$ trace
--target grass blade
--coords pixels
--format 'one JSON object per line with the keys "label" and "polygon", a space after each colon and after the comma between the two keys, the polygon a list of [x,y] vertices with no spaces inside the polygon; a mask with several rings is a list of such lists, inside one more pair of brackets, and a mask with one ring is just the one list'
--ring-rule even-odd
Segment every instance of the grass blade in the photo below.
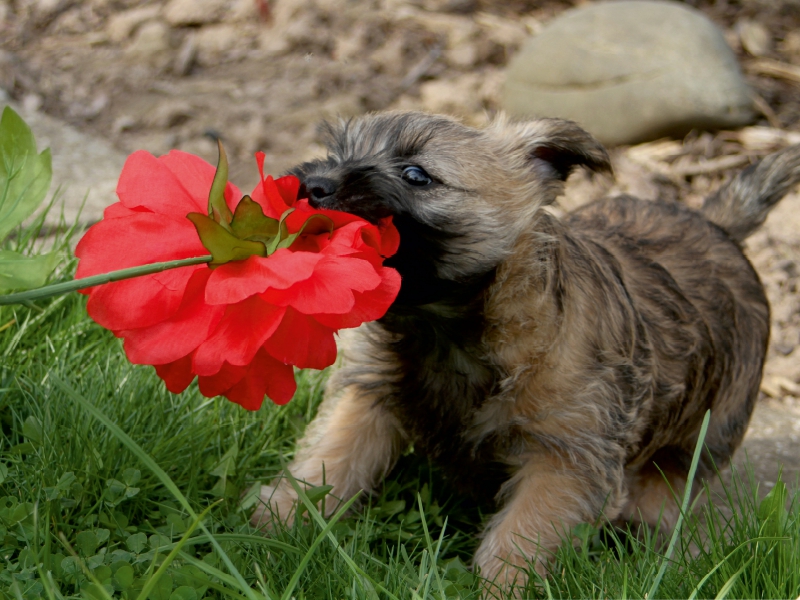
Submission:
{"label": "grass blade", "polygon": [[654,581],[647,595],[648,598],[654,598],[673,553],[677,541],[680,535],[683,522],[691,497],[691,492],[697,468],[702,451],[704,442],[710,421],[711,411],[707,410],[702,423],[687,479],[680,513],[674,529],[665,555],[662,560],[661,565]]}
{"label": "grass blade", "polygon": [[150,592],[169,566],[174,560],[193,532],[214,506],[222,502],[221,499],[216,502],[208,506],[193,522],[176,545],[172,549],[153,576],[148,579],[136,600],[145,600]]}
{"label": "grass blade", "polygon": [[741,574],[745,569],[753,560],[754,557],[751,557],[729,578],[719,591],[717,595],[715,596],[715,600],[723,600],[731,590],[733,586],[736,582]]}
{"label": "grass blade", "polygon": [[293,591],[311,559],[316,549],[332,530],[335,525],[356,500],[359,495],[356,495],[343,505],[329,521],[325,528],[320,532],[307,551],[294,573],[282,595],[280,600],[289,600]]}
{"label": "grass blade", "polygon": [[[198,516],[191,506],[186,498],[167,474],[140,446],[117,425],[75,390],[55,375],[51,374],[53,383],[106,427],[140,460],[156,475],[161,482],[173,495],[193,519],[197,520]],[[202,522],[198,525],[208,537],[211,543],[237,582],[238,586],[249,600],[261,600],[258,595],[249,587],[243,577],[206,526]]]}
{"label": "grass blade", "polygon": [[[263,545],[282,552],[289,553],[299,554],[301,550],[286,543],[271,539],[260,535],[232,534],[219,533],[214,536],[217,541],[222,542],[233,542],[250,543]],[[203,533],[186,540],[184,546],[189,546],[201,544],[210,543],[210,538]],[[178,545],[179,541],[162,547],[165,549],[171,549]]]}
{"label": "grass blade", "polygon": [[[369,577],[352,559],[339,544],[332,532],[328,532],[327,536],[330,540],[342,558],[356,575],[368,581],[376,588],[393,600],[400,600],[383,586]],[[326,524],[324,519],[297,481],[288,470],[284,470],[284,475],[287,479],[308,511],[310,516],[315,520],[320,527],[324,529]]]}

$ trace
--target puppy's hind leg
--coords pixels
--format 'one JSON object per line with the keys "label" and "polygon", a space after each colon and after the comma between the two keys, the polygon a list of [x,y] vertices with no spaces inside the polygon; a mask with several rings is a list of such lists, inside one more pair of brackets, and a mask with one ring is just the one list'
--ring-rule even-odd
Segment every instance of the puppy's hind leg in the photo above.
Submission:
{"label": "puppy's hind leg", "polygon": [[[669,535],[677,523],[680,513],[680,506],[685,490],[691,457],[688,451],[672,446],[659,449],[646,464],[636,471],[627,471],[625,478],[628,495],[627,501],[614,526],[624,529],[629,524],[634,534],[640,525],[648,526],[652,532],[658,530],[660,534]],[[695,483],[692,493],[692,499],[699,493],[701,486]]]}
{"label": "puppy's hind leg", "polygon": [[[341,500],[347,500],[362,490],[369,491],[392,466],[396,460],[404,439],[396,418],[388,412],[375,396],[354,386],[350,386],[324,400],[318,415],[310,425],[303,439],[299,442],[297,455],[287,469],[298,482],[309,487],[322,485],[324,471],[324,483],[333,486],[331,493]],[[290,524],[293,520],[297,494],[287,479],[281,477],[275,485],[262,486],[260,494],[261,503],[252,516],[251,523],[258,528],[268,525],[274,515]],[[326,517],[336,510],[336,502],[326,501],[325,506]]]}

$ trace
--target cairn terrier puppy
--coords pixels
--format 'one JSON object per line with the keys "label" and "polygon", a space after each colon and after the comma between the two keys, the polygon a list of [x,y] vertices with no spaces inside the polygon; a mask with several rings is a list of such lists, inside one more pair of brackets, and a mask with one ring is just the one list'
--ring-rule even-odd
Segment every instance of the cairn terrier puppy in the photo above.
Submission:
{"label": "cairn terrier puppy", "polygon": [[[474,560],[482,576],[504,588],[523,581],[527,559],[544,573],[549,555],[575,524],[606,519],[672,527],[679,513],[671,492],[681,496],[705,411],[713,411],[699,474],[725,466],[744,435],[758,392],[769,335],[769,308],[761,283],[740,245],[763,221],[770,208],[800,180],[800,145],[786,149],[745,170],[706,201],[700,212],[672,202],[645,202],[626,196],[598,200],[561,219],[543,209],[554,202],[573,167],[610,171],[608,154],[596,140],[573,123],[552,118],[514,124],[501,117],[482,131],[447,117],[410,112],[368,115],[327,127],[329,157],[295,167],[312,205],[355,213],[372,222],[391,215],[400,233],[400,251],[385,262],[403,276],[400,294],[384,318],[342,335],[342,365],[331,377],[319,413],[301,440],[289,473],[309,485],[332,484],[332,493],[341,500],[376,487],[409,443],[432,458],[461,490],[495,502],[498,510],[486,525]],[[264,526],[272,517],[291,520],[297,496],[287,480],[261,488],[261,505],[252,522]]]}

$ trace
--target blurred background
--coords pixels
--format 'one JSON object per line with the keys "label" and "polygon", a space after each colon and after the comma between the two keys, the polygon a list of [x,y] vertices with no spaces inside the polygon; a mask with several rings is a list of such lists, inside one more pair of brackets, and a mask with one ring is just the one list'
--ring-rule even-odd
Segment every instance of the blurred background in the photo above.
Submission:
{"label": "blurred background", "polygon": [[[216,162],[215,138],[222,138],[232,162],[231,179],[247,192],[258,181],[253,152],[265,151],[267,171],[275,174],[324,152],[317,131],[319,120],[379,110],[416,109],[453,114],[474,125],[484,124],[500,109],[518,110],[509,81],[540,91],[551,103],[532,106],[531,113],[546,116],[543,105],[558,113],[563,90],[586,111],[576,118],[610,145],[617,180],[592,180],[578,173],[571,178],[559,210],[566,210],[602,193],[629,192],[645,198],[668,197],[696,205],[732,173],[768,153],[800,140],[800,0],[692,0],[670,3],[692,23],[655,17],[655,24],[608,13],[610,3],[573,0],[117,0],[0,0],[0,104],[12,103],[32,126],[41,146],[53,147],[55,184],[62,184],[70,216],[90,189],[82,219],[89,222],[100,217],[103,207],[114,201],[113,189],[126,155],[141,148],[160,155],[176,147]],[[773,308],[773,332],[763,391],[769,401],[749,437],[751,461],[760,440],[785,440],[759,449],[765,469],[775,470],[778,459],[800,466],[795,450],[800,437],[800,199],[794,195],[775,209],[765,227],[748,241],[748,252],[765,282]],[[620,117],[643,120],[629,137],[601,133],[603,124]],[[597,95],[598,86],[607,81],[624,83],[632,95],[621,101]],[[649,74],[667,69],[688,80],[647,86]],[[618,43],[622,50],[591,58],[583,42],[590,38],[601,52]],[[683,107],[692,114],[674,116],[675,123],[655,123],[666,114]],[[608,111],[609,102],[621,102],[627,109]],[[645,74],[640,81],[627,73],[628,67]]]}

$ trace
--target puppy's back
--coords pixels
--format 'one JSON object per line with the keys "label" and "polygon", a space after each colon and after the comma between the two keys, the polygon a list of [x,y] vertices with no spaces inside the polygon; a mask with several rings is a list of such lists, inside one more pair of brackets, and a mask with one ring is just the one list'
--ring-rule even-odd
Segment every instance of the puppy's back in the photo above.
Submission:
{"label": "puppy's back", "polygon": [[655,378],[652,403],[640,415],[647,423],[640,448],[628,460],[635,463],[648,459],[655,451],[666,446],[690,457],[704,412],[711,408],[714,419],[705,441],[718,468],[725,465],[742,438],[757,397],[769,333],[769,308],[760,280],[736,242],[726,232],[699,213],[677,203],[645,202],[623,196],[593,203],[570,215],[568,222],[572,230],[609,261],[619,263],[615,269],[650,341]]}

